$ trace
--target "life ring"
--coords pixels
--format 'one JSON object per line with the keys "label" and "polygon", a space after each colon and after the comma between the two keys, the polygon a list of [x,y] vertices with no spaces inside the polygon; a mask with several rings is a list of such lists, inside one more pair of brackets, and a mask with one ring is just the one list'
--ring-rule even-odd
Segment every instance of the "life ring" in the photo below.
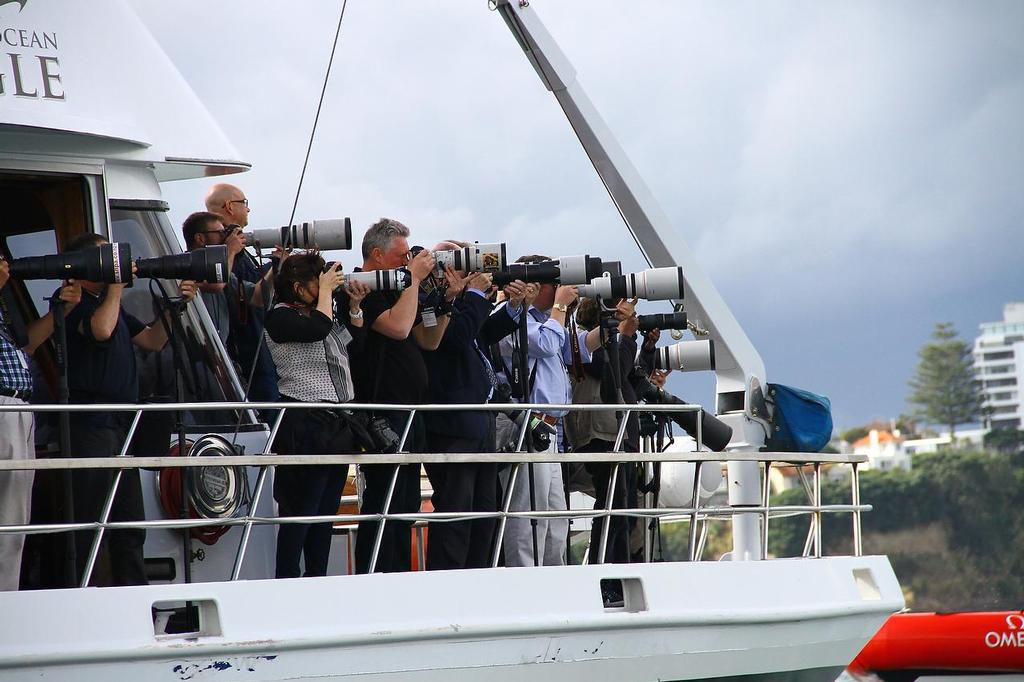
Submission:
{"label": "life ring", "polygon": [[[189,498],[189,518],[197,519],[228,518],[234,517],[248,498],[248,480],[245,468],[234,466],[210,466],[198,468],[164,468],[158,474],[157,480],[160,501],[166,517],[177,519],[181,518],[182,502],[182,473],[184,470],[186,492]],[[235,450],[225,438],[217,434],[205,434],[195,441],[186,440],[187,456],[230,456],[235,454]],[[230,526],[207,526],[190,529],[191,535],[206,545],[212,545],[229,530]],[[175,443],[169,451],[169,456],[179,456],[179,450]]]}

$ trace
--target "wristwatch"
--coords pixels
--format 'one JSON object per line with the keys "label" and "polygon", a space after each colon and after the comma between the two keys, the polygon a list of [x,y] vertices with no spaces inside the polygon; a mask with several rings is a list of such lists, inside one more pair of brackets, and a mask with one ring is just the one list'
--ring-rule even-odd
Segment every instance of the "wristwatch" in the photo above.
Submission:
{"label": "wristwatch", "polygon": [[350,308],[349,313],[350,319],[363,319],[363,311],[360,309],[356,311],[352,311]]}
{"label": "wristwatch", "polygon": [[568,309],[568,305],[561,303],[556,303],[553,305],[553,309],[557,310],[563,313],[567,313]]}

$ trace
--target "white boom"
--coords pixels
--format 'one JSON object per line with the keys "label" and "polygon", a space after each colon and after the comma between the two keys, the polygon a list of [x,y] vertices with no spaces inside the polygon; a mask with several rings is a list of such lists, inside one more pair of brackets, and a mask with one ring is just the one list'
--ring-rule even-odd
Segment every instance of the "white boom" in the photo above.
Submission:
{"label": "white boom", "polygon": [[[765,432],[762,420],[765,416],[761,395],[765,380],[764,362],[682,237],[674,228],[633,165],[576,79],[576,72],[527,0],[491,0],[491,6],[500,13],[544,84],[554,94],[614,203],[648,263],[653,267],[682,266],[685,290],[685,306],[689,319],[706,331],[715,344],[717,410],[719,417],[734,429],[729,449],[757,449],[764,444]],[[754,506],[760,502],[759,470],[755,463],[729,463],[729,501],[733,506]],[[733,559],[760,558],[760,541],[757,515],[735,515],[733,524],[734,546]]]}

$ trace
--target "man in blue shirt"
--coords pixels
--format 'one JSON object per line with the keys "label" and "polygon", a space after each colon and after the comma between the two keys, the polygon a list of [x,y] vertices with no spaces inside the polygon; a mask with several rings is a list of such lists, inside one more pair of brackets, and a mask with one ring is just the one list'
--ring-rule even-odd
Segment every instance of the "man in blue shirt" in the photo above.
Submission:
{"label": "man in blue shirt", "polygon": [[[559,405],[572,404],[571,387],[565,365],[571,363],[570,336],[566,328],[569,306],[578,299],[577,287],[532,283],[527,286],[526,304],[527,308],[528,363],[526,380],[531,384],[529,403]],[[530,500],[529,469],[521,468],[512,495],[511,511],[548,510],[567,510],[560,463],[544,463],[531,465],[534,482],[534,498]],[[564,565],[569,519],[538,519],[537,524],[537,559],[541,565]],[[533,532],[531,519],[510,518],[505,526],[504,553],[507,566],[534,566]],[[559,430],[548,451],[557,453],[561,435],[561,418],[566,414],[566,410],[552,408],[539,412],[535,415]],[[599,332],[581,335],[580,351],[584,362],[590,362],[590,351],[599,346]],[[502,340],[499,346],[505,367],[513,367],[512,343],[513,335]],[[532,263],[550,260],[543,256],[526,256],[517,261]]]}

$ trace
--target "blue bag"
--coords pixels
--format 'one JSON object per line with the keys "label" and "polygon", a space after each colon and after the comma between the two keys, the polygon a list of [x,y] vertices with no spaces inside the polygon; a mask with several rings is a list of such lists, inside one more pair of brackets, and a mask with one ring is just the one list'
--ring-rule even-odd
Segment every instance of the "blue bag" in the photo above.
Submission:
{"label": "blue bag", "polygon": [[830,401],[827,397],[783,385],[769,383],[766,401],[774,406],[774,412],[772,420],[772,431],[766,442],[766,450],[778,452],[818,452],[827,445],[831,438],[833,429]]}

